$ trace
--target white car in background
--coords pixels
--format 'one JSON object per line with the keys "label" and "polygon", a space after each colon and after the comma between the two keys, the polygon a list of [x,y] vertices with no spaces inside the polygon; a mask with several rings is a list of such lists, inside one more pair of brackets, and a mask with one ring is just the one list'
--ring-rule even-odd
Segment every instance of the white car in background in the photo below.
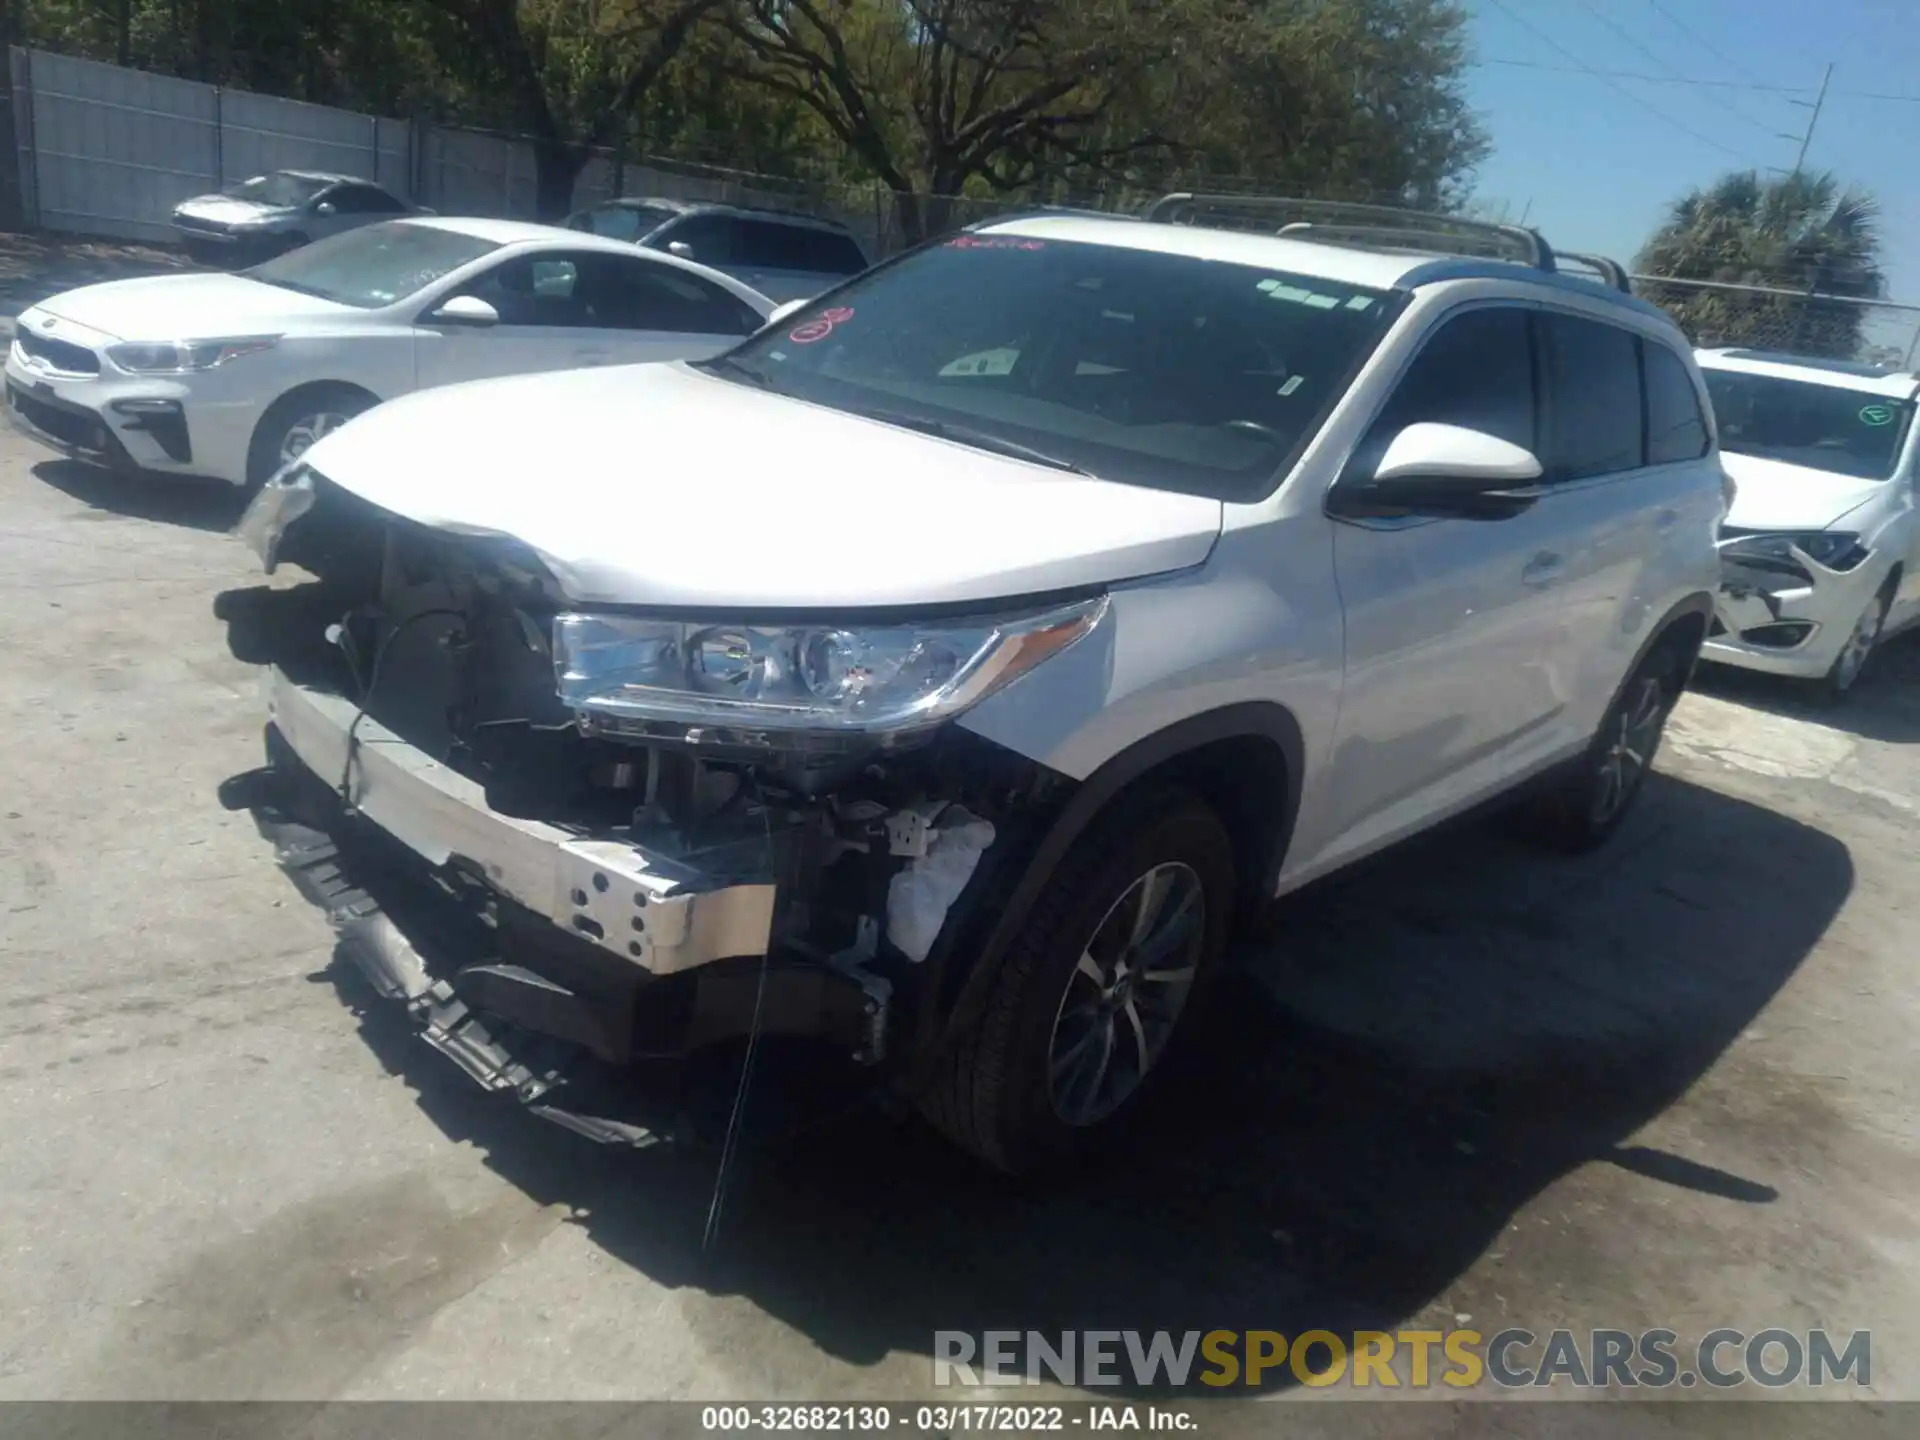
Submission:
{"label": "white car in background", "polygon": [[96,284],[55,295],[21,314],[6,362],[7,409],[18,424],[62,453],[124,470],[210,477],[239,485],[257,485],[349,418],[392,396],[449,383],[529,372],[711,356],[759,328],[775,306],[745,284],[692,262],[581,233],[512,221],[434,217],[386,222],[326,238],[238,274],[180,274]]}
{"label": "white car in background", "polygon": [[1737,490],[1722,533],[1723,587],[1703,658],[1818,682],[1832,700],[1850,692],[1879,641],[1920,619],[1920,525],[1915,518],[1915,375],[1861,365],[1743,349],[1721,349],[1697,355],[1715,407],[1723,463]]}

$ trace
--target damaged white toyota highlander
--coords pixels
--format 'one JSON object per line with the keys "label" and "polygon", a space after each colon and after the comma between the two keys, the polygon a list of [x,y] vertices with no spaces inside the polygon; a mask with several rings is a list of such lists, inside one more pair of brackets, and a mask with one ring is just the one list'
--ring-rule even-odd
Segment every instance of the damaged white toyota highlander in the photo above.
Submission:
{"label": "damaged white toyota highlander", "polygon": [[259,629],[270,675],[269,769],[285,864],[332,910],[346,949],[437,1047],[482,1082],[595,1139],[644,1145],[658,1134],[578,1078],[763,1034],[829,1041],[985,1162],[1016,1171],[1075,1154],[1123,1125],[1191,1040],[1237,929],[1278,896],[1469,808],[1522,789],[1543,835],[1577,848],[1606,838],[1627,814],[1703,641],[1720,573],[1714,539],[1726,502],[1706,394],[1686,341],[1658,309],[1564,270],[1533,231],[1457,224],[1456,236],[1512,258],[1447,257],[1435,216],[1408,238],[1374,215],[1329,229],[1312,206],[1281,236],[1228,229],[1251,203],[1168,196],[1143,220],[1050,215],[993,222],[889,262],[793,311],[715,360],[484,381],[392,401],[325,438],[260,493],[240,529],[266,562],[312,572]]}

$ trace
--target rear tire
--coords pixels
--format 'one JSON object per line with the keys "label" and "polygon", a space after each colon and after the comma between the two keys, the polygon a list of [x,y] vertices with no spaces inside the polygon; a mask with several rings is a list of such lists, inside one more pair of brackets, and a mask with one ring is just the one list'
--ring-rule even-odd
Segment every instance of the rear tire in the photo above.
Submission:
{"label": "rear tire", "polygon": [[363,390],[344,384],[321,384],[302,387],[276,400],[258,422],[248,452],[246,483],[249,491],[257,490],[284,465],[298,459],[311,444],[377,403],[377,398]]}
{"label": "rear tire", "polygon": [[921,1107],[934,1126],[976,1157],[1007,1173],[1025,1173],[1086,1154],[1121,1135],[1190,1038],[1227,941],[1235,900],[1236,873],[1231,838],[1215,810],[1186,790],[1162,789],[1095,822],[1059,866],[1000,965],[981,1022],[955,1042]]}
{"label": "rear tire", "polygon": [[1644,659],[1622,687],[1602,721],[1588,749],[1539,795],[1525,816],[1528,828],[1542,843],[1566,853],[1584,853],[1600,847],[1624,821],[1650,774],[1667,719],[1683,687],[1686,670],[1684,658],[1672,643],[1663,643]]}

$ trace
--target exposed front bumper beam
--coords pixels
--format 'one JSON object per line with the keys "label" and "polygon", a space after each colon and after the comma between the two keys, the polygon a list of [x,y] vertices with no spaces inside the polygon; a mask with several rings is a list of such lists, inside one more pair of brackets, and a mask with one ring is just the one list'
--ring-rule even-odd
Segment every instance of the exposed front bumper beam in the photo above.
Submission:
{"label": "exposed front bumper beam", "polygon": [[496,891],[571,933],[654,976],[671,975],[723,959],[765,955],[770,945],[776,888],[772,882],[703,886],[700,877],[677,871],[670,860],[619,840],[585,838],[540,822],[507,816],[488,806],[482,786],[430,757],[368,716],[356,720],[358,707],[341,696],[297,684],[276,667],[269,672],[269,709],[274,726],[300,760],[363,816],[433,866],[464,864]]}

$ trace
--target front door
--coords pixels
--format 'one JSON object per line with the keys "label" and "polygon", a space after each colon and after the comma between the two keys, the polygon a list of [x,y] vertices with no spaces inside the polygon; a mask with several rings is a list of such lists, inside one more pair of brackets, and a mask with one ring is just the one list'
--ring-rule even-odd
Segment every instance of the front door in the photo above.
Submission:
{"label": "front door", "polygon": [[[1346,618],[1345,677],[1333,758],[1317,810],[1315,871],[1393,841],[1494,787],[1503,774],[1523,764],[1557,708],[1548,656],[1561,616],[1560,582],[1569,560],[1539,505],[1506,519],[1341,519],[1334,527],[1334,566]],[[1527,309],[1482,304],[1449,314],[1430,333],[1357,451],[1351,473],[1362,473],[1398,431],[1416,422],[1439,422],[1475,428],[1537,451],[1539,406],[1533,330]]]}
{"label": "front door", "polygon": [[589,324],[581,278],[583,263],[598,256],[557,252],[513,257],[487,270],[454,292],[484,300],[499,314],[499,323],[486,327],[436,324],[428,314],[416,325],[416,366],[420,388],[505,375],[573,368],[590,362],[583,355],[595,348],[597,334]]}

